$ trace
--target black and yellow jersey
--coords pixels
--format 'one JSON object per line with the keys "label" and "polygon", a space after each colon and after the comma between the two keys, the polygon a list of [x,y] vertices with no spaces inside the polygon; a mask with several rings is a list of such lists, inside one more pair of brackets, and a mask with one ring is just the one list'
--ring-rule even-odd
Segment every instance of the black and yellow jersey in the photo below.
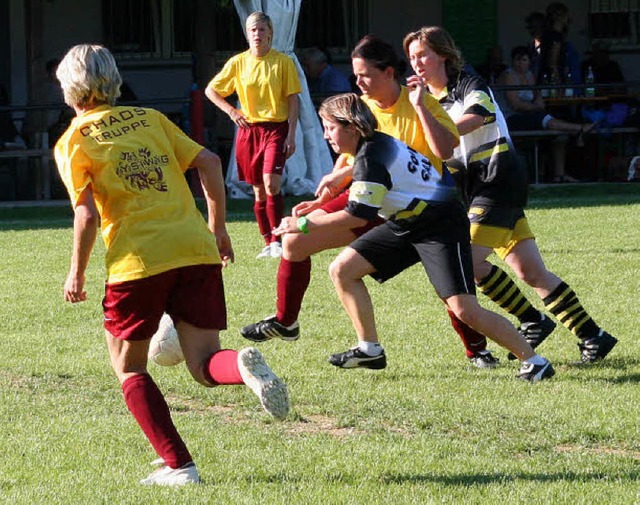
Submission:
{"label": "black and yellow jersey", "polygon": [[372,137],[361,141],[354,162],[353,181],[350,188],[349,201],[345,210],[355,216],[370,220],[380,216],[391,222],[410,224],[427,216],[431,205],[440,206],[455,203],[459,205],[460,195],[452,176],[445,166],[436,167],[429,159],[395,138],[381,132],[375,132]]}
{"label": "black and yellow jersey", "polygon": [[510,139],[506,124],[487,84],[481,77],[462,71],[457,79],[450,79],[439,100],[455,123],[465,114],[479,115],[484,118],[484,123],[480,128],[460,137],[460,145],[455,148],[453,157],[447,161],[447,165],[454,173],[467,202],[486,205],[510,207],[525,207],[527,199],[527,172],[518,159]]}

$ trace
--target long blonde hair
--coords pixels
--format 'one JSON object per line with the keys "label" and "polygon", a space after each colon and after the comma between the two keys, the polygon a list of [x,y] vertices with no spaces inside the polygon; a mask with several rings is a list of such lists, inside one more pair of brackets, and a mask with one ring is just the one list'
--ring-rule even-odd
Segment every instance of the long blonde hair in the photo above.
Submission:
{"label": "long blonde hair", "polygon": [[71,48],[57,67],[56,76],[60,82],[63,91],[65,103],[72,107],[77,106],[83,107],[92,103],[99,105],[105,103],[113,105],[120,94],[120,87],[122,83],[122,79],[113,56],[109,50],[100,45],[80,44]]}

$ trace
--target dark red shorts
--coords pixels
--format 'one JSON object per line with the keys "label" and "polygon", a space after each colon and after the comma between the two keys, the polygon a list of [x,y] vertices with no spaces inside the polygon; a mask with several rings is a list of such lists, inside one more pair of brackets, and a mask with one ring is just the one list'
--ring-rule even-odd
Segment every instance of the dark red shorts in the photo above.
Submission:
{"label": "dark red shorts", "polygon": [[[320,207],[320,209],[329,214],[342,210],[344,210],[347,205],[349,196],[349,190],[348,188],[337,196]],[[383,218],[378,217],[374,220],[370,221],[363,226],[351,229],[352,232],[358,237],[362,235],[371,229],[385,222]]]}
{"label": "dark red shorts", "polygon": [[263,174],[271,174],[282,175],[286,159],[286,153],[284,149],[289,127],[288,121],[276,123],[263,123],[253,124],[248,128],[238,128],[236,140],[236,157],[239,179],[254,186],[264,184]]}
{"label": "dark red shorts", "polygon": [[122,340],[143,340],[151,338],[157,329],[163,312],[167,312],[174,321],[184,321],[199,328],[224,330],[227,326],[226,307],[221,269],[221,265],[195,265],[175,269],[146,278],[105,285],[105,296],[103,300],[104,328],[116,338]]}

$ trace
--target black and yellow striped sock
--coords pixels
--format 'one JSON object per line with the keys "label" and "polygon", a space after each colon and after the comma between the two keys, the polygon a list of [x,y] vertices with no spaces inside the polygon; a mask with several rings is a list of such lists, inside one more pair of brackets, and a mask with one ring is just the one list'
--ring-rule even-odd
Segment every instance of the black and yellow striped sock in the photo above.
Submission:
{"label": "black and yellow striped sock", "polygon": [[516,317],[522,322],[539,322],[542,318],[542,314],[532,306],[520,289],[508,275],[501,269],[494,265],[491,272],[477,284],[478,289],[510,314]]}
{"label": "black and yellow striped sock", "polygon": [[548,296],[542,299],[546,309],[558,319],[564,326],[581,339],[587,339],[595,337],[599,334],[600,329],[589,315],[582,305],[574,291],[565,283],[565,282],[561,282],[561,284]]}

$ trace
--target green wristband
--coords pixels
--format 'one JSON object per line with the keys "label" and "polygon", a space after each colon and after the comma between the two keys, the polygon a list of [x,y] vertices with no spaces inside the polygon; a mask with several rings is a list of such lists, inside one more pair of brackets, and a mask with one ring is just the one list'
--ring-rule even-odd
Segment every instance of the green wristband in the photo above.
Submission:
{"label": "green wristband", "polygon": [[306,217],[307,216],[301,216],[297,221],[297,225],[299,230],[304,234],[308,234],[309,232],[307,225],[308,225],[308,221]]}

